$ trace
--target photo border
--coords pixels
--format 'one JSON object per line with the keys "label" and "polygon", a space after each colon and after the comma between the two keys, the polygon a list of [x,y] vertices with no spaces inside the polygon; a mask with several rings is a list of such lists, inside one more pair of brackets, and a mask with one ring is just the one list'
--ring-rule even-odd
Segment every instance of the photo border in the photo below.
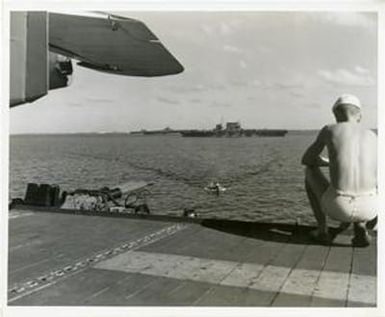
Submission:
{"label": "photo border", "polygon": [[[377,259],[378,263],[377,288],[377,308],[319,308],[225,307],[136,307],[26,307],[15,307],[7,306],[7,269],[8,221],[9,145],[9,75],[9,12],[15,10],[19,11],[36,10],[68,10],[81,11],[85,10],[122,11],[254,11],[360,11],[378,12],[378,24],[377,95],[378,104],[377,111],[379,148],[378,155],[378,162],[385,162],[385,103],[385,76],[384,72],[385,66],[385,4],[381,1],[350,0],[346,1],[293,1],[289,0],[257,1],[244,1],[240,2],[230,1],[137,1],[133,2],[117,1],[108,2],[96,1],[37,1],[20,0],[3,2],[2,15],[2,30],[1,34],[2,48],[1,52],[2,72],[1,143],[0,142],[1,160],[1,169],[0,176],[2,181],[0,202],[3,211],[0,218],[1,242],[1,262],[0,281],[1,285],[0,306],[4,316],[53,316],[58,317],[85,316],[89,317],[102,316],[158,316],[219,316],[223,317],[228,316],[307,316],[311,314],[315,316],[333,315],[344,316],[385,316],[384,300],[379,300],[385,298],[385,277],[384,273],[385,255],[384,234],[383,230],[378,229],[378,244]],[[381,206],[385,206],[385,164],[378,164],[380,202]],[[385,224],[384,214],[379,213],[378,228],[383,228]]]}

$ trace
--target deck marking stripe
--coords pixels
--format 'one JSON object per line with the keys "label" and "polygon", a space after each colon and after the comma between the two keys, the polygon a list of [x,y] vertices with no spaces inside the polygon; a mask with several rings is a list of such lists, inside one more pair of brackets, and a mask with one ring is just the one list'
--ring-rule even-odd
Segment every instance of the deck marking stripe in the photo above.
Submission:
{"label": "deck marking stripe", "polygon": [[186,228],[189,225],[182,223],[177,223],[154,232],[133,241],[127,241],[108,250],[103,250],[87,258],[81,260],[77,259],[73,264],[67,264],[63,267],[50,272],[22,283],[19,283],[8,289],[8,302],[10,303],[25,296],[33,293],[44,288],[57,283],[57,281],[73,275],[84,270],[94,264],[112,257],[118,256],[121,253],[137,249],[155,242],[172,235]]}
{"label": "deck marking stripe", "polygon": [[348,307],[349,303],[362,301],[369,302],[375,304],[376,302],[376,294],[375,290],[377,289],[377,280],[375,279],[368,280],[362,275],[355,274],[351,274],[349,291],[348,298]]}
{"label": "deck marking stripe", "polygon": [[[124,253],[96,264],[95,268],[164,277],[208,283],[219,285],[246,288],[263,291],[278,292],[299,295],[310,295],[312,287],[315,291],[313,296],[342,301],[346,300],[346,294],[338,290],[340,281],[349,279],[349,273],[342,273],[322,271],[323,278],[318,281],[319,270],[301,269],[292,269],[287,267],[268,265],[264,266],[260,264],[208,259],[189,256],[137,251]],[[352,274],[352,278],[360,281],[360,286],[375,296],[355,296],[356,301],[366,304],[375,304],[376,277],[374,276]],[[292,279],[300,278],[302,283],[286,283],[289,273]],[[329,290],[337,288],[335,292]]]}

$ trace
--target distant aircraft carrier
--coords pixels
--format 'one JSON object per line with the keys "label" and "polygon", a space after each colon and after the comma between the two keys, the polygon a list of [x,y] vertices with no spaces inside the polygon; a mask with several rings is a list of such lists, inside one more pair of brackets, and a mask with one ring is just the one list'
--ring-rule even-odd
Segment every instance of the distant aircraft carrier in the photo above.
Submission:
{"label": "distant aircraft carrier", "polygon": [[288,132],[288,130],[280,129],[243,129],[239,122],[227,122],[225,128],[223,128],[222,124],[217,124],[215,128],[210,130],[201,130],[197,129],[183,130],[174,130],[168,127],[162,130],[149,130],[134,131],[129,134],[136,135],[172,135],[179,134],[185,137],[250,137],[254,136],[267,137],[284,137]]}

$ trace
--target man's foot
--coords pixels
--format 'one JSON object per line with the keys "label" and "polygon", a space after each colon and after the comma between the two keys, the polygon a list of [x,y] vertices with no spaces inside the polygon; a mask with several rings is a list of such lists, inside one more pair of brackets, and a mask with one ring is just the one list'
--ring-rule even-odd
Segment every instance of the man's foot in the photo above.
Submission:
{"label": "man's foot", "polygon": [[323,245],[330,245],[332,241],[332,239],[329,233],[327,232],[320,231],[319,229],[315,229],[309,233],[310,237],[313,241],[317,242]]}
{"label": "man's foot", "polygon": [[365,247],[370,245],[371,239],[371,238],[366,229],[365,223],[354,223],[354,237],[352,240],[352,245],[355,247]]}
{"label": "man's foot", "polygon": [[369,234],[367,233],[363,236],[355,236],[352,240],[352,246],[355,247],[365,247],[369,246],[371,242],[371,238]]}
{"label": "man's foot", "polygon": [[376,229],[377,224],[378,220],[378,216],[376,216],[376,217],[366,223],[366,228],[372,230]]}

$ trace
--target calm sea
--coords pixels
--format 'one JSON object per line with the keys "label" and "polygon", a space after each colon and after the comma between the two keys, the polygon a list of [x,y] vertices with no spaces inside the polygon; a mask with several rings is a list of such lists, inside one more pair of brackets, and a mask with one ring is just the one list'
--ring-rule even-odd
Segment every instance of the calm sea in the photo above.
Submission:
{"label": "calm sea", "polygon": [[[297,219],[303,223],[314,223],[303,187],[303,167],[299,164],[302,153],[314,138],[316,133],[290,133],[282,138],[255,137],[245,138],[185,138],[177,136],[82,135],[60,135],[10,136],[10,194],[11,198],[24,197],[27,182],[59,184],[62,190],[72,190],[78,188],[99,188],[105,186],[113,186],[132,180],[143,180],[155,183],[151,190],[153,194],[148,200],[152,213],[160,214],[180,215],[184,207],[194,208],[203,217],[210,217],[256,221],[295,222]],[[218,196],[205,192],[204,187],[214,179],[229,190]]]}

